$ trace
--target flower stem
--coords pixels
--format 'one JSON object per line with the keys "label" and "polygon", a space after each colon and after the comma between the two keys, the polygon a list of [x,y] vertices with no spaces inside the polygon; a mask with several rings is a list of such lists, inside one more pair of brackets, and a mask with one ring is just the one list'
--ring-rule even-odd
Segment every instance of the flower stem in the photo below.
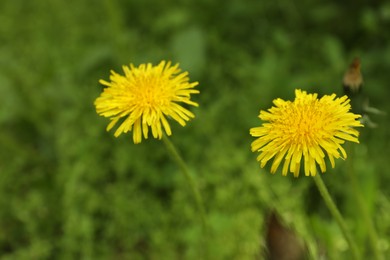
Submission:
{"label": "flower stem", "polygon": [[352,159],[353,157],[353,149],[349,143],[347,147],[350,157],[347,163],[347,170],[354,195],[358,205],[361,214],[367,228],[368,235],[371,246],[373,251],[374,259],[379,260],[384,259],[380,252],[378,248],[378,237],[371,218],[361,193],[358,182],[355,176]]}
{"label": "flower stem", "polygon": [[352,237],[351,233],[348,230],[343,218],[328,191],[320,175],[320,173],[317,173],[314,177],[314,181],[317,186],[318,189],[325,202],[325,203],[333,216],[336,220],[349,245],[351,251],[353,256],[353,259],[360,259],[358,251],[358,249],[355,242]]}
{"label": "flower stem", "polygon": [[192,191],[195,201],[197,205],[200,216],[202,223],[204,229],[206,229],[206,220],[204,206],[202,198],[194,179],[190,173],[188,169],[187,165],[172,142],[171,142],[169,138],[164,134],[162,139],[168,151],[172,157],[181,169],[181,170],[185,177]]}

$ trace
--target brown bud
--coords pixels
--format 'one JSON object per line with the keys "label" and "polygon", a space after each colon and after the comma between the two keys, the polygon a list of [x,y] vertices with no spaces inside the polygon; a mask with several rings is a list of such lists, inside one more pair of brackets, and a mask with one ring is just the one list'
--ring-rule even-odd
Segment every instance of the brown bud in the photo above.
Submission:
{"label": "brown bud", "polygon": [[361,72],[361,62],[359,58],[355,58],[350,65],[347,71],[345,72],[343,80],[343,85],[344,93],[349,96],[355,95],[359,93],[361,91],[363,83],[363,78]]}
{"label": "brown bud", "polygon": [[268,218],[267,225],[266,237],[266,241],[268,252],[268,260],[300,260],[305,259],[305,250],[302,242],[293,231],[281,223],[276,213],[273,211]]}

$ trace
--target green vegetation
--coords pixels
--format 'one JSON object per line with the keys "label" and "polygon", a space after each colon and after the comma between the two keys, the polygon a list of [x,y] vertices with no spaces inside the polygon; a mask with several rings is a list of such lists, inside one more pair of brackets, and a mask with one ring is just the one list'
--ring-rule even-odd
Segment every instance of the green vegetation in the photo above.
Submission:
{"label": "green vegetation", "polygon": [[[265,238],[266,216],[275,208],[283,220],[306,244],[308,259],[318,259],[320,254],[332,259],[348,259],[351,255],[345,239],[318,192],[312,178],[282,177],[280,169],[275,175],[269,174],[269,166],[262,170],[250,148],[249,128],[260,125],[258,110],[269,108],[275,98],[292,99],[296,88],[321,94],[342,94],[342,76],[354,56],[360,56],[365,83],[364,92],[370,99],[370,105],[385,111],[390,111],[390,43],[390,2],[374,1],[369,4],[362,1],[241,1],[178,0],[152,1],[121,0],[85,1],[36,0],[32,1],[0,1],[0,259],[263,259],[265,255]],[[172,140],[179,149],[200,189],[205,205],[209,230],[204,234],[195,202],[185,178],[161,141],[150,138],[135,146],[129,133],[116,138],[105,130],[108,120],[97,115],[93,103],[102,90],[99,79],[108,80],[111,68],[120,73],[122,64],[151,62],[157,64],[161,59],[171,60],[189,72],[191,81],[199,81],[200,94],[192,96],[200,108],[190,108],[197,116],[184,128],[172,121]],[[383,255],[390,255],[390,172],[389,167],[390,125],[388,116],[369,116],[379,127],[361,129],[360,144],[350,144],[347,161],[337,160],[335,169],[330,168],[322,177],[339,208],[358,246],[362,259],[375,256],[369,241],[371,230],[366,220],[371,220],[377,232],[379,252]],[[361,203],[366,211],[366,218],[359,210]],[[358,183],[353,182],[348,172],[355,176]],[[361,195],[356,199],[354,189]]]}

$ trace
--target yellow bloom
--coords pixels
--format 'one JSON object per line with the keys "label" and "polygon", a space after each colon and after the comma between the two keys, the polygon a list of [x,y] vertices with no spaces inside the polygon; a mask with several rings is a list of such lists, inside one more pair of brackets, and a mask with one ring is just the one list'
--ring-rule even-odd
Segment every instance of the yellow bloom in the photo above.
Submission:
{"label": "yellow bloom", "polygon": [[307,94],[305,91],[297,90],[295,92],[296,97],[294,101],[285,101],[279,98],[273,101],[275,106],[267,111],[260,111],[259,118],[265,122],[259,127],[250,128],[250,134],[255,137],[259,137],[251,143],[251,151],[260,153],[257,158],[263,168],[270,159],[274,158],[271,168],[271,173],[275,173],[284,157],[284,162],[282,174],[287,175],[288,170],[293,173],[295,177],[299,176],[301,161],[303,156],[305,176],[316,176],[316,165],[318,164],[322,172],[326,172],[326,165],[324,159],[327,155],[333,168],[335,165],[335,158],[341,158],[345,159],[347,155],[345,151],[341,146],[346,140],[358,143],[358,138],[359,132],[352,127],[359,127],[363,126],[357,119],[362,116],[349,112],[351,107],[347,95],[337,99],[335,94],[330,95],[326,95],[319,99],[317,98],[317,94]]}
{"label": "yellow bloom", "polygon": [[198,104],[190,100],[190,95],[199,93],[199,91],[193,88],[198,85],[198,82],[189,83],[188,72],[181,72],[178,64],[171,66],[171,62],[161,61],[156,67],[151,64],[141,64],[138,68],[130,63],[130,68],[127,66],[123,66],[124,76],[112,71],[110,77],[111,82],[100,80],[99,82],[106,87],[99,97],[95,101],[96,110],[99,115],[110,118],[111,122],[107,125],[107,132],[123,117],[123,120],[115,132],[115,137],[117,137],[122,133],[133,131],[133,139],[134,143],[140,143],[142,140],[142,135],[147,139],[150,126],[153,137],[161,139],[163,134],[162,126],[167,135],[171,135],[171,128],[166,118],[172,118],[183,126],[192,118],[194,118],[194,114],[178,103],[184,103],[189,105],[198,106]]}

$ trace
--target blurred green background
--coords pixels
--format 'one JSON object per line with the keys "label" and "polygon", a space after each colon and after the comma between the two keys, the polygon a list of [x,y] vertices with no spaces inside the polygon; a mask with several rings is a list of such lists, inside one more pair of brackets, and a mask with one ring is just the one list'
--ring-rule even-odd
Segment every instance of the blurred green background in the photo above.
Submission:
{"label": "blurred green background", "polygon": [[[284,224],[292,229],[305,244],[308,258],[346,259],[350,256],[345,240],[310,178],[282,177],[280,171],[271,176],[268,167],[261,170],[250,148],[249,128],[260,125],[258,110],[269,108],[275,98],[293,99],[295,88],[322,94],[342,94],[341,81],[344,72],[355,55],[361,58],[365,85],[364,92],[370,99],[370,104],[384,111],[390,111],[390,3],[386,1],[295,1],[283,0],[273,1],[147,0],[59,1],[0,1],[0,259],[264,259],[266,218],[272,208],[278,211]],[[123,64],[157,63],[163,59],[172,60],[190,73],[191,81],[199,81],[200,94],[193,97],[200,107],[191,109],[197,116],[184,128],[173,122],[172,142],[177,145],[196,179],[205,202],[210,231],[204,236],[193,198],[187,183],[160,140],[149,139],[138,145],[133,144],[131,133],[115,138],[104,130],[109,121],[97,115],[93,103],[103,88],[97,80],[109,78],[110,69],[120,72]],[[347,161],[337,160],[335,170],[330,168],[323,177],[356,239],[364,258],[373,255],[368,240],[368,228],[359,210],[346,170],[349,161],[359,181],[359,190],[378,233],[378,245],[383,255],[390,255],[389,242],[390,235],[389,164],[390,124],[387,116],[371,116],[380,127],[361,129],[360,144],[351,145],[353,152]]]}

